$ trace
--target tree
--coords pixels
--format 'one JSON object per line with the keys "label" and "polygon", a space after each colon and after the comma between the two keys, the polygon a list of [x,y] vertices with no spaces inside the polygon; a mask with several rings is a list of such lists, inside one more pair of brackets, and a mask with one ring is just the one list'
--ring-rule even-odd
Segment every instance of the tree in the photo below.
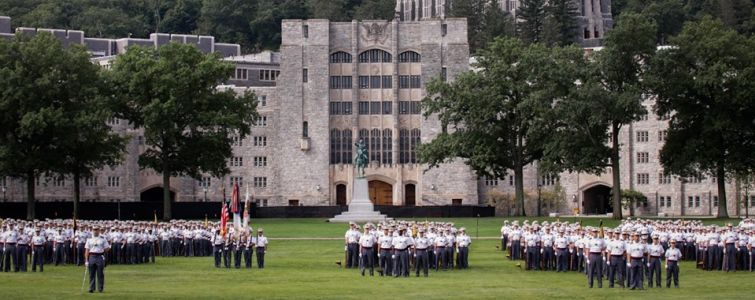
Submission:
{"label": "tree", "polygon": [[685,0],[633,0],[628,3],[626,11],[631,12],[638,13],[654,20],[657,25],[657,44],[666,44],[669,38],[678,34],[681,30],[684,22],[694,18],[694,14],[687,13],[689,9],[694,9],[694,4],[685,9]]}
{"label": "tree", "polygon": [[117,58],[113,66],[113,81],[116,98],[113,102],[117,116],[129,120],[135,127],[144,129],[145,144],[148,148],[139,156],[139,165],[143,168],[151,168],[162,173],[164,196],[164,220],[171,219],[170,177],[186,175],[197,178],[204,172],[219,177],[229,172],[227,161],[232,155],[232,136],[243,138],[250,133],[250,127],[257,118],[256,108],[257,102],[253,93],[246,93],[238,97],[233,90],[220,90],[216,87],[227,80],[234,70],[233,65],[222,61],[217,53],[205,55],[194,46],[171,43],[158,49],[134,47]]}
{"label": "tree", "polygon": [[454,2],[452,6],[448,9],[448,15],[452,17],[463,17],[467,19],[468,35],[468,39],[470,47],[470,52],[474,54],[485,47],[488,43],[498,37],[515,35],[515,30],[514,21],[510,14],[501,10],[495,1],[487,0],[471,0]]}
{"label": "tree", "polygon": [[574,43],[579,32],[579,27],[577,21],[578,12],[574,0],[550,0],[546,5],[545,10],[547,14],[544,25],[544,31],[543,35],[546,43],[550,45],[557,45],[564,46]]}
{"label": "tree", "polygon": [[535,43],[543,41],[543,36],[544,26],[546,19],[546,0],[521,0],[521,5],[516,14],[517,19],[519,19],[517,25],[517,31],[521,39],[528,43]]}
{"label": "tree", "polygon": [[516,193],[519,212],[525,215],[523,167],[542,157],[544,143],[552,129],[547,115],[556,99],[567,95],[575,81],[574,75],[583,57],[579,48],[549,48],[540,44],[525,45],[522,41],[515,38],[497,38],[480,52],[479,61],[474,67],[480,71],[464,73],[450,83],[437,79],[428,84],[427,97],[423,99],[423,108],[426,116],[437,114],[443,131],[433,140],[420,146],[420,160],[432,167],[460,157],[480,176],[503,178],[510,170],[514,170]]}
{"label": "tree", "polygon": [[278,49],[281,43],[281,25],[283,19],[305,19],[309,17],[303,0],[287,0],[280,2],[277,0],[261,0],[254,16],[250,23],[252,34],[255,38],[253,42],[254,49]]}
{"label": "tree", "polygon": [[662,51],[652,60],[645,81],[657,98],[656,114],[671,116],[666,143],[661,150],[660,161],[668,172],[684,176],[708,173],[717,178],[719,203],[718,217],[724,218],[728,217],[725,186],[727,174],[747,174],[755,170],[755,160],[752,155],[755,148],[755,127],[752,119],[755,114],[755,88],[752,84],[755,80],[755,38],[747,38],[731,29],[727,29],[721,21],[706,17],[702,21],[687,24],[680,35],[671,40],[671,47]]}
{"label": "tree", "polygon": [[27,186],[27,219],[31,220],[35,218],[35,182],[39,175],[61,170],[65,155],[69,124],[73,101],[89,97],[92,81],[96,76],[96,67],[88,61],[88,54],[82,46],[72,46],[65,50],[58,39],[46,33],[40,33],[33,37],[18,35],[11,41],[0,41],[0,108],[0,174],[25,179]]}
{"label": "tree", "polygon": [[[553,136],[546,146],[544,166],[552,171],[566,170],[601,174],[607,167],[611,167],[613,179],[613,195],[621,195],[620,178],[620,131],[622,127],[638,120],[647,113],[642,105],[643,91],[640,79],[645,70],[644,64],[655,52],[655,41],[656,27],[652,21],[640,15],[629,13],[620,15],[616,27],[606,36],[604,49],[596,53],[589,72],[584,78],[580,78],[580,86],[571,97],[566,98],[557,104],[555,111],[560,124]],[[613,217],[619,220],[622,216],[620,198],[614,196]]]}
{"label": "tree", "polygon": [[158,23],[160,32],[175,33],[190,33],[196,30],[202,4],[201,0],[174,0],[172,1],[164,1],[160,9],[162,14]]}
{"label": "tree", "polygon": [[345,0],[307,0],[306,3],[311,18],[320,19],[326,19],[332,21],[350,21],[353,14],[353,1]]}
{"label": "tree", "polygon": [[203,0],[198,24],[197,33],[215,36],[216,40],[240,44],[244,50],[254,49],[254,38],[250,24],[258,5],[258,1],[236,0]]}

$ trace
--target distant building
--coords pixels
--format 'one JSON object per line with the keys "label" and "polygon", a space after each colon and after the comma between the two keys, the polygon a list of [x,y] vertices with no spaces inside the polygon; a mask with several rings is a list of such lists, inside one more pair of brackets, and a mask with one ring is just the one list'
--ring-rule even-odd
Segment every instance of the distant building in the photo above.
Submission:
{"label": "distant building", "polygon": [[[585,47],[595,47],[601,45],[604,35],[613,27],[613,20],[611,10],[611,0],[573,0],[574,6],[577,10],[578,14],[577,19],[579,30],[576,34],[578,43]],[[448,10],[453,6],[454,0],[396,0],[397,15],[403,21],[414,21],[434,19],[443,19],[449,16]],[[490,4],[495,4],[502,10],[516,17],[521,6],[521,0],[490,0]]]}

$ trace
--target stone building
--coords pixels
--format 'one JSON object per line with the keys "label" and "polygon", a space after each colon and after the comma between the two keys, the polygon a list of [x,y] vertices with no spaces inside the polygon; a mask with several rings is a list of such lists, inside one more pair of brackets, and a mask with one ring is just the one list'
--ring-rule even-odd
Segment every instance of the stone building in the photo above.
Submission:
{"label": "stone building", "polygon": [[[574,6],[578,13],[577,18],[577,22],[579,29],[576,37],[579,44],[585,47],[596,47],[601,45],[605,33],[611,29],[613,25],[613,19],[611,11],[611,0],[573,0]],[[397,0],[396,8],[397,14],[403,21],[411,21],[434,19],[438,18],[443,19],[449,15],[448,11],[452,8],[454,0]],[[490,5],[496,5],[502,10],[516,17],[521,6],[521,0],[490,0]]]}
{"label": "stone building", "polygon": [[[441,130],[437,118],[422,116],[419,102],[425,95],[424,85],[437,76],[449,81],[469,68],[466,20],[441,17],[414,20],[331,22],[324,20],[287,20],[283,22],[281,51],[241,55],[239,45],[216,43],[212,37],[185,35],[153,34],[147,39],[88,39],[79,31],[49,30],[64,42],[83,44],[91,51],[94,62],[105,67],[130,45],[159,46],[169,42],[192,43],[205,52],[221,52],[225,60],[237,65],[234,74],[221,88],[231,88],[238,92],[254,91],[261,101],[258,110],[261,117],[247,138],[234,142],[234,157],[229,160],[231,174],[222,178],[171,178],[171,193],[176,201],[219,201],[224,188],[227,196],[234,181],[240,184],[242,195],[248,190],[251,198],[261,206],[305,205],[310,206],[344,205],[350,200],[355,171],[353,167],[354,146],[361,138],[368,146],[370,163],[366,171],[374,204],[405,206],[470,205],[486,204],[492,192],[514,195],[513,173],[503,178],[479,178],[460,160],[429,170],[417,163],[416,145],[432,140]],[[641,191],[649,200],[635,209],[638,215],[711,215],[716,213],[718,201],[715,180],[710,178],[678,178],[664,174],[657,157],[666,133],[667,119],[650,116],[623,128],[619,136],[622,146],[622,188]],[[121,165],[104,168],[82,182],[82,200],[87,201],[160,201],[162,196],[161,175],[151,170],[139,170],[137,157],[144,149],[141,131],[122,120],[113,119],[108,122],[114,131],[133,137]],[[554,202],[542,206],[542,212],[600,214],[610,212],[611,169],[602,175],[562,173],[555,176],[540,174],[535,163],[525,169],[524,184],[528,199],[528,215],[534,214],[538,192],[562,191]],[[72,197],[72,180],[54,176],[40,178],[37,183],[37,201],[70,201]],[[25,201],[25,184],[17,179],[0,177],[4,201]],[[736,203],[743,193],[749,193],[750,206],[755,204],[754,192],[727,181],[728,209],[734,216]],[[9,17],[0,17],[0,39],[12,36]],[[45,30],[18,28],[29,34]],[[649,110],[654,104],[649,97],[644,104]]]}

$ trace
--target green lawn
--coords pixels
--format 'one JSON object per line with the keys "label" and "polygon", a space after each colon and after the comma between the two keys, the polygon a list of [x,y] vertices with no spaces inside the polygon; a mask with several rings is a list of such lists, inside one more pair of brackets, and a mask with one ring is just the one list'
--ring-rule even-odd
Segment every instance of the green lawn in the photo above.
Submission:
{"label": "green lawn", "polygon": [[[716,298],[721,299],[751,299],[755,274],[741,272],[733,274],[697,271],[691,263],[683,263],[681,271],[681,288],[638,291],[615,289],[588,289],[584,275],[575,273],[527,272],[516,267],[517,263],[506,260],[503,253],[495,248],[499,241],[489,239],[474,241],[470,258],[471,269],[463,271],[431,272],[430,278],[363,278],[354,270],[341,269],[334,262],[343,260],[343,242],[336,240],[272,240],[267,257],[267,269],[215,269],[210,258],[181,258],[159,259],[157,265],[121,266],[109,266],[106,270],[107,280],[105,294],[83,295],[87,297],[112,298],[250,299],[365,299],[419,298],[426,299],[500,299],[506,297],[516,297],[520,299],[541,299],[548,298],[571,299],[639,298],[690,299]],[[80,290],[84,268],[47,266],[45,273],[0,273],[0,299],[59,299],[82,298]],[[281,220],[277,219],[259,219],[254,223],[263,226],[269,237],[342,237],[344,224],[327,224],[324,220],[306,219]],[[496,236],[502,219],[480,218],[480,236]],[[473,234],[477,219],[453,219],[455,223],[468,227]],[[591,219],[584,224],[597,224],[598,220]]]}

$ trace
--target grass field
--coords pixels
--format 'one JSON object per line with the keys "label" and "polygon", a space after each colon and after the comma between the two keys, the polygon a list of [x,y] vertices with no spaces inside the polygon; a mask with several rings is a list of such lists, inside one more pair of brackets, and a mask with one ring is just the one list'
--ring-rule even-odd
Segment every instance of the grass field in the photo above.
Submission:
{"label": "grass field", "polygon": [[[215,269],[211,258],[181,258],[159,259],[155,265],[122,266],[108,266],[105,293],[91,295],[80,292],[84,269],[75,267],[61,267],[47,266],[44,273],[0,273],[0,299],[80,299],[85,297],[109,299],[179,299],[401,299],[497,299],[513,297],[517,299],[661,299],[701,299],[708,298],[729,299],[752,299],[752,288],[755,284],[755,273],[737,273],[705,272],[694,269],[693,263],[683,263],[681,269],[681,289],[658,289],[639,291],[615,289],[588,289],[585,277],[576,273],[530,272],[516,268],[517,263],[505,259],[504,253],[494,247],[500,243],[495,239],[475,239],[470,252],[470,270],[431,273],[429,278],[399,278],[361,277],[356,270],[341,269],[334,262],[343,260],[343,242],[335,239],[272,239],[266,258],[266,269]],[[341,238],[346,225],[327,223],[320,219],[255,220],[255,224],[264,227],[269,238]],[[497,237],[502,219],[482,218],[478,221],[480,237]],[[452,219],[456,224],[467,227],[474,238],[476,234],[477,219]],[[598,219],[585,219],[584,225],[597,225]],[[728,220],[708,220],[722,225]],[[606,226],[614,225],[613,221],[606,220]]]}

